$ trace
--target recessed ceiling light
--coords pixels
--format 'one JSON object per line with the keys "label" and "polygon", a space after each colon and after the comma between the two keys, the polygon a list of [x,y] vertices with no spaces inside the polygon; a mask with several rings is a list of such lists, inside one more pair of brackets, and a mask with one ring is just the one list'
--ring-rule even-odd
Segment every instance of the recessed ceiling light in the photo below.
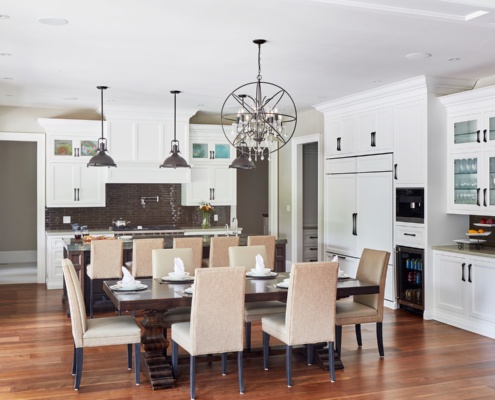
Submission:
{"label": "recessed ceiling light", "polygon": [[453,58],[449,58],[448,61],[457,61],[461,60],[461,58],[455,57]]}
{"label": "recessed ceiling light", "polygon": [[9,94],[5,94],[5,97],[12,97],[15,95]]}
{"label": "recessed ceiling light", "polygon": [[11,77],[5,77],[2,79],[7,80],[13,80],[13,78]]}
{"label": "recessed ceiling light", "polygon": [[203,107],[206,105],[202,104],[198,104],[197,107]]}
{"label": "recessed ceiling light", "polygon": [[373,83],[382,83],[382,81],[380,80],[374,80]]}
{"label": "recessed ceiling light", "polygon": [[423,59],[431,57],[431,54],[429,53],[411,53],[406,55],[406,58],[411,59]]}
{"label": "recessed ceiling light", "polygon": [[11,17],[8,15],[4,15],[6,14],[1,15],[0,13],[0,19],[8,19]]}
{"label": "recessed ceiling light", "polygon": [[54,26],[59,26],[68,24],[68,22],[66,19],[54,17],[42,17],[38,19],[38,22],[42,23],[42,24]]}
{"label": "recessed ceiling light", "polygon": [[12,56],[12,54],[10,53],[0,53],[0,56]]}

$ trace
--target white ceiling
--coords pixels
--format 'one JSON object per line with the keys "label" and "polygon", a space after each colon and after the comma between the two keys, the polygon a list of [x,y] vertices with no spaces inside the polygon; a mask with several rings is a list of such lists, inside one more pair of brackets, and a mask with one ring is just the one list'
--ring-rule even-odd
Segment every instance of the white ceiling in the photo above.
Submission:
{"label": "white ceiling", "polygon": [[[8,17],[0,19],[0,106],[51,107],[74,109],[96,109],[101,98],[96,85],[110,86],[105,95],[105,103],[122,106],[172,107],[174,99],[169,90],[181,90],[176,107],[219,113],[226,96],[239,86],[255,80],[257,75],[257,47],[251,40],[261,38],[268,40],[261,50],[262,80],[280,85],[290,93],[300,111],[339,97],[421,75],[476,80],[495,75],[495,0],[201,0],[0,0],[0,14]],[[37,21],[41,17],[65,18],[69,24],[59,26],[44,25]],[[409,59],[404,56],[410,53],[431,53],[429,58]],[[482,9],[490,13],[470,20],[471,14]]]}

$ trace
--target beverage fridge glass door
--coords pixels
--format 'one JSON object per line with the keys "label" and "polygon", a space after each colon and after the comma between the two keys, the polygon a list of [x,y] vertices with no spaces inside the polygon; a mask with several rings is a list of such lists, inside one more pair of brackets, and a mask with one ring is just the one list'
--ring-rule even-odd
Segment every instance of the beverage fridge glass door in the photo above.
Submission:
{"label": "beverage fridge glass door", "polygon": [[401,246],[396,246],[396,264],[397,286],[397,302],[401,308],[408,308],[417,311],[424,311],[424,272],[425,268],[424,261],[424,250],[420,249]]}

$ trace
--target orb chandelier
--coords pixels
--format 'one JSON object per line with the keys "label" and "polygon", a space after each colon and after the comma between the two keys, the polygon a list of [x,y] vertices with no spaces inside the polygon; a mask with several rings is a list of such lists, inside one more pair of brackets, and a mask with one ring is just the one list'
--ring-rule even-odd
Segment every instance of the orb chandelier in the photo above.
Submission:
{"label": "orb chandelier", "polygon": [[[231,166],[233,168],[251,169],[255,168],[253,160],[264,159],[266,155],[271,160],[271,153],[277,151],[290,141],[295,131],[297,120],[297,111],[294,101],[288,92],[278,85],[267,82],[262,82],[261,69],[261,45],[267,42],[263,39],[257,39],[252,42],[258,45],[258,70],[257,81],[240,86],[229,95],[222,106],[221,119],[223,132],[230,144],[235,147],[240,154],[239,159],[234,160]],[[236,112],[228,111],[237,108]]]}
{"label": "orb chandelier", "polygon": [[99,150],[97,154],[92,157],[87,164],[88,167],[115,167],[117,166],[112,158],[107,154],[107,142],[103,135],[104,129],[104,124],[103,101],[103,91],[107,89],[107,86],[97,86],[101,93],[101,138],[98,139],[98,146]]}
{"label": "orb chandelier", "polygon": [[174,96],[174,138],[171,142],[171,149],[170,156],[165,159],[163,163],[158,167],[163,168],[192,168],[187,163],[187,162],[184,158],[180,156],[179,142],[176,138],[176,95],[182,92],[176,90],[170,91]]}

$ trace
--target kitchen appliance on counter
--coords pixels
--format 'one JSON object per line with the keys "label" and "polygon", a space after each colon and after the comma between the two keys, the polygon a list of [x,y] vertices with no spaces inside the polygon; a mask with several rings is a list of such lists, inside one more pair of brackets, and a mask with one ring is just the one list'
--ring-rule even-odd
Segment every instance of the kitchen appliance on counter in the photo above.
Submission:
{"label": "kitchen appliance on counter", "polygon": [[399,222],[420,223],[424,223],[424,188],[396,188],[396,221]]}

